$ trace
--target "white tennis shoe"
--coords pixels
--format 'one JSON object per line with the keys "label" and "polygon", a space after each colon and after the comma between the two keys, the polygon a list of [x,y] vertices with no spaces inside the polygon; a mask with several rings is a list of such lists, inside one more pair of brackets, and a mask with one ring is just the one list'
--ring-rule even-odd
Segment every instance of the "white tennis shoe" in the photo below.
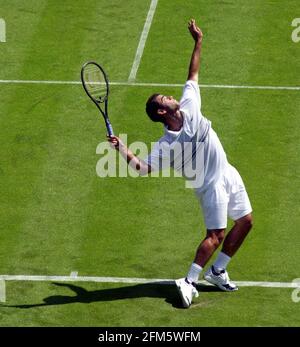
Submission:
{"label": "white tennis shoe", "polygon": [[222,270],[221,272],[217,272],[212,265],[205,274],[204,276],[205,280],[212,284],[216,285],[218,287],[223,291],[229,291],[229,292],[238,290],[238,288],[234,283],[230,281],[229,276],[226,270]]}
{"label": "white tennis shoe", "polygon": [[180,278],[182,279],[175,280],[176,285],[183,304],[183,307],[188,308],[192,303],[193,297],[197,297],[200,295],[194,285],[188,282],[185,278]]}

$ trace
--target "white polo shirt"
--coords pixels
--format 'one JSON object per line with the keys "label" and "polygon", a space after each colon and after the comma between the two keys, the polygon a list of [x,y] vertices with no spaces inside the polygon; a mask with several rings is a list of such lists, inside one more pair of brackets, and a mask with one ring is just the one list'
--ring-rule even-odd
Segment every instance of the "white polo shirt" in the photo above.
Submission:
{"label": "white polo shirt", "polygon": [[[211,122],[204,117],[201,112],[201,100],[199,86],[195,81],[187,81],[184,87],[182,97],[180,101],[180,110],[183,116],[183,127],[178,131],[171,131],[165,125],[164,130],[164,135],[155,143],[150,154],[144,161],[151,166],[153,171],[165,169],[168,165],[179,171],[186,177],[183,171],[185,166],[191,165],[198,170],[202,171],[201,176],[203,176],[201,186],[196,185],[195,190],[200,193],[213,183],[217,181],[227,167],[228,163],[226,155],[217,135],[211,127]],[[181,148],[181,158],[178,154],[178,148]],[[174,156],[175,151],[177,154],[177,161]],[[201,168],[197,163],[201,162]],[[189,152],[189,158],[186,156]],[[202,160],[198,161],[201,156]]]}

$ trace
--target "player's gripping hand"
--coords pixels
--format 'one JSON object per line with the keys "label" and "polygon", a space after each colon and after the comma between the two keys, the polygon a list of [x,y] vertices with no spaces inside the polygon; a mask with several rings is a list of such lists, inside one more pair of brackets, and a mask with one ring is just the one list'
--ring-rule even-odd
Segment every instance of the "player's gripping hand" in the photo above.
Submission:
{"label": "player's gripping hand", "polygon": [[121,139],[116,136],[111,136],[107,135],[107,139],[111,146],[113,148],[117,150],[122,146],[124,146],[123,141],[122,143]]}

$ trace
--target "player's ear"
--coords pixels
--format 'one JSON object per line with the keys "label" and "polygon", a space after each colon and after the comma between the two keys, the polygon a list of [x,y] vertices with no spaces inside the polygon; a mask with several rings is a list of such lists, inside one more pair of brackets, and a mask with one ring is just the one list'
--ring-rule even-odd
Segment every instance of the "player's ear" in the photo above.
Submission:
{"label": "player's ear", "polygon": [[158,109],[157,112],[158,114],[163,116],[164,115],[167,113],[166,110],[162,109]]}

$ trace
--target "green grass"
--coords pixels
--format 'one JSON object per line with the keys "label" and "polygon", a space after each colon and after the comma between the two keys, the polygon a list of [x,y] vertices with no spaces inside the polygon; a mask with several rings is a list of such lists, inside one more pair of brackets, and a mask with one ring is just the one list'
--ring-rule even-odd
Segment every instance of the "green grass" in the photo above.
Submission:
{"label": "green grass", "polygon": [[[99,178],[96,174],[96,165],[100,157],[96,152],[97,144],[105,139],[105,131],[96,109],[89,101],[79,85],[0,84],[0,155],[2,159],[0,165],[0,274],[53,275],[69,275],[71,271],[78,271],[79,275],[154,278],[176,278],[184,276],[193,258],[195,250],[205,231],[200,209],[193,192],[185,187],[181,178]],[[239,169],[247,188],[254,210],[255,225],[247,240],[229,266],[231,277],[236,280],[289,282],[300,276],[298,237],[300,223],[299,192],[300,145],[298,131],[299,91],[275,90],[213,89],[202,88],[203,113],[210,119],[222,142],[231,163]],[[158,5],[137,76],[137,82],[184,83],[193,43],[186,28],[187,21],[192,16],[198,20],[204,32],[201,73],[201,84],[261,85],[299,85],[299,45],[291,41],[291,20],[297,16],[297,2],[261,1],[190,1],[184,5],[178,0],[160,0]],[[264,288],[243,288],[231,294],[204,289],[189,311],[180,309],[175,286],[74,283],[79,296],[67,285],[59,286],[52,282],[6,282],[7,302],[0,306],[0,326],[299,326],[298,305],[291,300],[292,289]],[[68,1],[12,1],[8,4],[0,0],[1,15],[7,22],[7,42],[0,44],[1,79],[56,80],[78,80],[82,63],[91,58],[103,63],[112,81],[127,81],[150,1],[131,0],[127,2],[86,0],[80,2]],[[143,141],[149,145],[161,136],[161,126],[150,122],[145,115],[144,106],[148,96],[157,91],[180,98],[181,88],[132,87],[113,86],[111,90],[109,112],[115,131],[128,135],[128,142]]]}
{"label": "green grass", "polygon": [[[300,322],[297,305],[291,301],[291,294],[289,289],[267,288],[243,288],[241,292],[231,293],[222,293],[207,287],[203,288],[200,295],[189,310],[182,309],[174,286],[168,285],[142,284],[136,285],[100,284],[42,283],[31,283],[9,282],[7,286],[9,293],[9,304],[1,307],[0,326],[11,326],[12,322],[17,326],[98,326],[105,327],[114,326],[118,327],[151,326],[177,327],[184,326],[234,326],[238,327],[253,326],[284,326],[288,327],[299,326]],[[230,319],[227,318],[230,311]]]}

